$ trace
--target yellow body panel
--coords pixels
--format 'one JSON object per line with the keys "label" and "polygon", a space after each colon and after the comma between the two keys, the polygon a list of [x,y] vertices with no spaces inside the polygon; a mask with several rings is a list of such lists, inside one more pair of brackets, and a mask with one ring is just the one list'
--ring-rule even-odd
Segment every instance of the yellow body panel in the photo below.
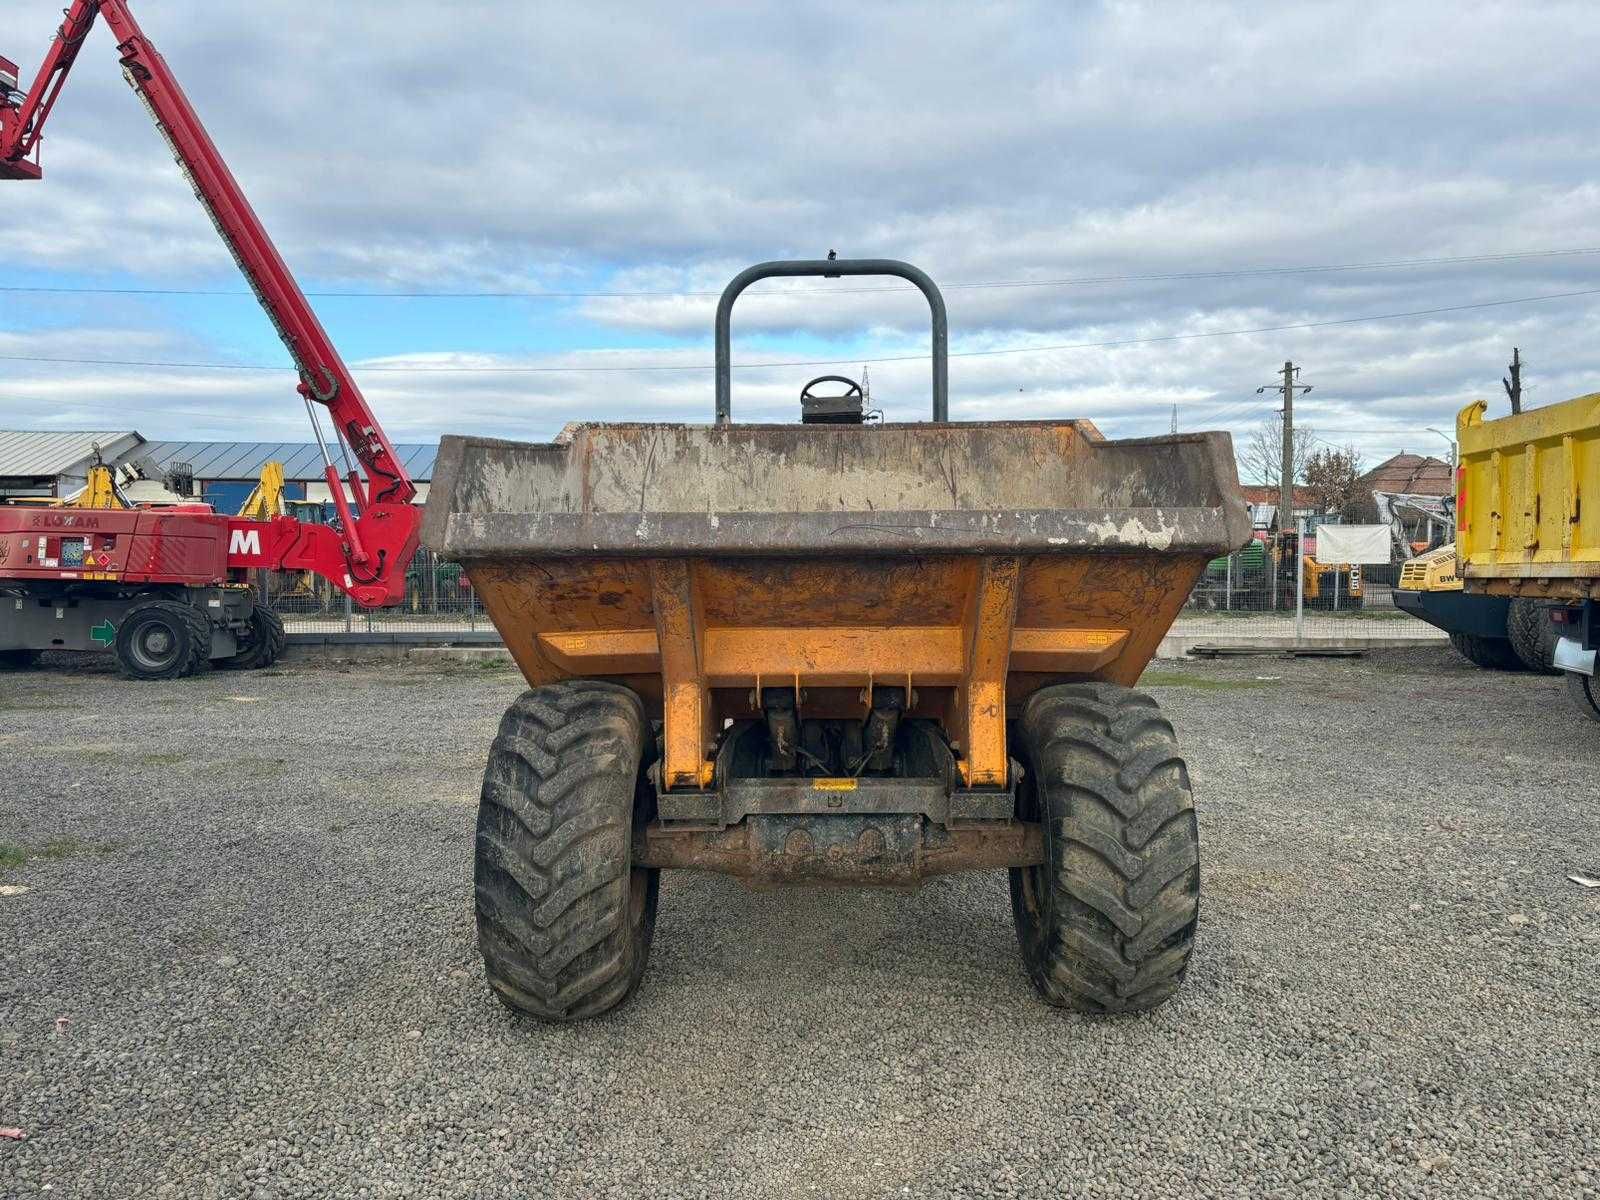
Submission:
{"label": "yellow body panel", "polygon": [[1427,592],[1461,591],[1464,587],[1458,571],[1456,548],[1453,544],[1447,544],[1411,559],[1403,565],[1398,584],[1399,589],[1410,591]]}
{"label": "yellow body panel", "polygon": [[1480,400],[1460,411],[1457,424],[1460,455],[1456,544],[1467,590],[1573,598],[1600,596],[1600,392],[1558,404],[1490,421],[1483,420],[1486,404]]}
{"label": "yellow body panel", "polygon": [[710,754],[725,720],[755,717],[762,687],[796,687],[807,716],[866,716],[873,684],[906,686],[909,715],[936,718],[949,730],[968,786],[1005,786],[1007,762],[1005,723],[1037,687],[1065,680],[1094,679],[1134,684],[1207,561],[1204,553],[1163,557],[1080,555],[929,556],[898,560],[864,559],[583,558],[543,560],[538,571],[485,563],[468,567],[474,586],[528,681],[535,685],[572,677],[607,677],[632,686],[664,723],[664,769],[668,787],[702,788],[710,779]]}

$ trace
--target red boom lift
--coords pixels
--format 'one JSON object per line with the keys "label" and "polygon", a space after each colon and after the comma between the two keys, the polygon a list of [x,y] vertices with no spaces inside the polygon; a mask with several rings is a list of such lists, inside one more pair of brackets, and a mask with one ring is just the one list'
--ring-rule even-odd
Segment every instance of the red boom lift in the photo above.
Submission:
{"label": "red boom lift", "polygon": [[[98,16],[114,33],[125,77],[148,110],[293,359],[339,518],[334,526],[304,523],[285,515],[261,522],[218,514],[205,505],[100,510],[0,507],[0,666],[27,665],[43,649],[114,649],[124,673],[137,678],[174,678],[210,663],[261,667],[275,659],[283,641],[282,625],[246,581],[250,570],[312,571],[327,578],[363,606],[390,606],[403,600],[405,573],[416,550],[420,515],[412,482],[341,358],[162,56],[151,45],[123,0],[73,0],[35,81],[21,93],[15,65],[0,57],[0,180],[38,180],[42,129]],[[353,454],[362,470],[348,469],[351,505],[318,420],[317,405],[327,409],[345,465]]]}

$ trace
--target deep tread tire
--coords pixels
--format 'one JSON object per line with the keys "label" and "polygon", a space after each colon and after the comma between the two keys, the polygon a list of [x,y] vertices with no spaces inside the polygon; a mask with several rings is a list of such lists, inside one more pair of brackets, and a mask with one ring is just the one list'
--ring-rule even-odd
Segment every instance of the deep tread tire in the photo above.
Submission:
{"label": "deep tread tire", "polygon": [[1529,670],[1552,675],[1561,673],[1554,665],[1554,653],[1560,634],[1553,622],[1549,618],[1549,605],[1536,600],[1517,598],[1511,600],[1507,612],[1507,631],[1510,642],[1518,658]]}
{"label": "deep tread tire", "polygon": [[34,667],[38,662],[42,652],[36,649],[11,649],[0,651],[0,670],[22,670]]}
{"label": "deep tread tire", "polygon": [[1569,695],[1580,712],[1594,722],[1600,722],[1600,682],[1594,678],[1573,672],[1566,672]]}
{"label": "deep tread tire", "polygon": [[645,817],[651,793],[641,780],[645,746],[653,740],[637,694],[611,683],[575,680],[534,688],[515,701],[504,715],[486,767],[477,824],[475,856],[475,905],[479,944],[490,986],[510,1009],[547,1021],[572,1021],[599,1015],[627,1000],[642,978],[652,940],[660,871],[633,867],[631,857],[635,823]]}
{"label": "deep tread tire", "polygon": [[[210,619],[204,611],[189,603],[164,599],[143,602],[131,608],[117,629],[114,650],[121,672],[127,678],[141,680],[167,680],[190,676],[208,667],[211,638]],[[154,628],[163,629],[171,640],[172,653],[155,656],[142,646],[141,639]]]}
{"label": "deep tread tire", "polygon": [[1086,683],[1045,687],[1028,699],[1017,729],[1026,770],[1020,800],[1024,818],[1041,820],[1045,827],[1046,863],[1010,871],[1014,920],[1027,972],[1048,1003],[1096,1014],[1148,1011],[1166,1001],[1177,989],[1187,969],[1197,924],[1200,886],[1198,830],[1187,773],[1171,726],[1149,695],[1111,684]]}
{"label": "deep tread tire", "polygon": [[1497,670],[1518,671],[1528,669],[1509,639],[1484,637],[1454,632],[1449,636],[1450,643],[1458,653],[1480,668]]}
{"label": "deep tread tire", "polygon": [[233,655],[216,661],[216,665],[228,669],[260,669],[272,665],[280,656],[285,645],[286,635],[281,617],[273,610],[258,604],[252,610],[250,621],[251,632],[243,648]]}

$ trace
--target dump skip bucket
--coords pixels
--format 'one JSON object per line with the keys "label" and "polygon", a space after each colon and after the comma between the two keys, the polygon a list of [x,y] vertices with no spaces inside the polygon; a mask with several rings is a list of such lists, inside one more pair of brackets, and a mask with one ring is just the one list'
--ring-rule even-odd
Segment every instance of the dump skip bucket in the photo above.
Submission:
{"label": "dump skip bucket", "polygon": [[1210,557],[1236,549],[1251,533],[1227,435],[1219,433],[1107,441],[1086,421],[840,426],[579,424],[548,445],[447,436],[437,461],[423,531],[424,544],[463,565],[530,685],[571,677],[610,678],[635,689],[667,724],[665,779],[671,788],[707,784],[716,735],[727,719],[749,718],[760,689],[781,684],[803,690],[811,712],[846,710],[860,716],[874,684],[900,685],[949,730],[968,786],[997,785],[1006,777],[1003,721],[1038,686],[1079,678],[1134,683]]}

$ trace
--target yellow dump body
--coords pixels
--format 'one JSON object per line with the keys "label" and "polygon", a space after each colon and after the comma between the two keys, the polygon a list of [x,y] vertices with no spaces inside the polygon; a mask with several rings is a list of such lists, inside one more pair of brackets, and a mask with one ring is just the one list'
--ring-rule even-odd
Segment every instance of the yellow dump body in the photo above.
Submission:
{"label": "yellow dump body", "polygon": [[1135,683],[1209,559],[1242,546],[1251,530],[1226,433],[1107,442],[1086,421],[858,426],[590,424],[571,426],[551,445],[446,437],[436,464],[424,527],[425,545],[462,564],[530,685],[572,677],[610,679],[634,689],[664,725],[662,781],[669,790],[710,787],[716,741],[726,722],[758,716],[762,688],[793,688],[807,717],[865,717],[874,685],[904,687],[910,716],[932,717],[948,731],[966,787],[1006,786],[1006,721],[1038,687],[1072,679]]}
{"label": "yellow dump body", "polygon": [[1456,545],[1466,590],[1501,594],[1521,594],[1573,599],[1600,596],[1600,392],[1559,404],[1484,422],[1485,403],[1478,401],[1462,410],[1457,420],[1460,457]]}

